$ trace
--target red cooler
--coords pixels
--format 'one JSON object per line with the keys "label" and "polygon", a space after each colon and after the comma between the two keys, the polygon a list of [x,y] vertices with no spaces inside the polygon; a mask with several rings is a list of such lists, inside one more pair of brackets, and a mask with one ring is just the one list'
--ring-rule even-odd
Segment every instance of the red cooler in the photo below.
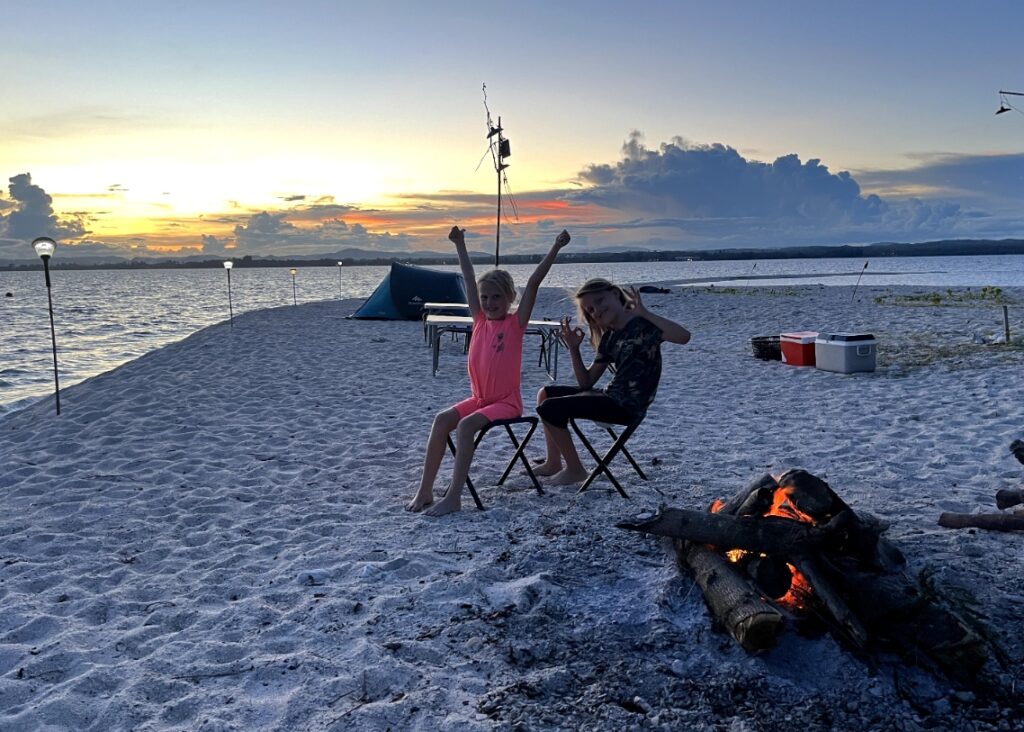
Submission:
{"label": "red cooler", "polygon": [[800,331],[780,334],[780,341],[783,363],[795,366],[815,366],[815,342],[819,333],[815,331]]}

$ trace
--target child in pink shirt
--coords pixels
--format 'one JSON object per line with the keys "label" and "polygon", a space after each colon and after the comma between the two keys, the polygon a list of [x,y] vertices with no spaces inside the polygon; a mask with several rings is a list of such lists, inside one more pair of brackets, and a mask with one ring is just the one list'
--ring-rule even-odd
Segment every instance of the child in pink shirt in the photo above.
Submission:
{"label": "child in pink shirt", "polygon": [[424,513],[433,516],[441,516],[461,509],[461,496],[474,452],[474,439],[477,432],[492,421],[519,417],[524,412],[520,389],[523,336],[529,320],[540,284],[549,271],[558,253],[571,240],[568,232],[563,230],[529,279],[519,306],[513,314],[509,311],[517,296],[511,275],[505,270],[491,270],[476,280],[474,270],[466,249],[464,231],[454,226],[448,237],[455,244],[466,286],[467,301],[474,321],[467,363],[472,396],[435,415],[428,440],[419,490],[406,508],[417,513],[433,503],[433,486],[445,450],[447,434],[455,430],[456,456],[451,485],[441,500]]}

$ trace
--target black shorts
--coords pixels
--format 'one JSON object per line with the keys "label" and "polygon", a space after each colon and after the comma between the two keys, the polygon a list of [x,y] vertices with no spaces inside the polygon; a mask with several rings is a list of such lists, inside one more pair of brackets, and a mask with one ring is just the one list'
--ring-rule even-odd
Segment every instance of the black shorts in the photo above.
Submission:
{"label": "black shorts", "polygon": [[567,429],[569,418],[578,418],[623,425],[632,423],[638,416],[624,408],[603,392],[586,390],[577,387],[553,385],[544,387],[546,398],[537,408],[537,412],[544,422],[558,428]]}

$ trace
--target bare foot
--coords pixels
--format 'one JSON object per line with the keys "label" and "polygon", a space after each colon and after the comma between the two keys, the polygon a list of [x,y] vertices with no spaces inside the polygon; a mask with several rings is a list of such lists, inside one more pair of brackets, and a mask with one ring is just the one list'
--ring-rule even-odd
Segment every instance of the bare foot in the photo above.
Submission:
{"label": "bare foot", "polygon": [[427,516],[438,517],[461,510],[461,499],[459,495],[446,495],[446,496],[435,505],[422,513]]}
{"label": "bare foot", "polygon": [[422,495],[418,493],[405,508],[406,511],[415,512],[419,512],[428,506],[432,505],[433,501],[433,494]]}
{"label": "bare foot", "polygon": [[561,471],[562,467],[560,463],[552,463],[546,461],[533,468],[534,475],[545,477],[554,475]]}
{"label": "bare foot", "polygon": [[571,471],[567,468],[553,475],[548,482],[551,485],[570,485],[582,483],[589,475],[585,470],[575,471]]}

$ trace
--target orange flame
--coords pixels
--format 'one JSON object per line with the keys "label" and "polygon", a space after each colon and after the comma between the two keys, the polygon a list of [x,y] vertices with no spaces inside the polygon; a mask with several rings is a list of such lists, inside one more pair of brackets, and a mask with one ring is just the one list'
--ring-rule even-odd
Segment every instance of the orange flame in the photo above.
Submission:
{"label": "orange flame", "polygon": [[774,492],[772,505],[764,515],[768,516],[770,515],[779,516],[814,525],[817,523],[814,518],[798,509],[791,499],[790,489],[787,487],[780,487]]}
{"label": "orange flame", "polygon": [[805,576],[797,570],[794,565],[786,563],[792,573],[792,581],[789,589],[787,593],[776,601],[778,603],[791,610],[806,610],[813,595],[813,588],[807,580]]}

